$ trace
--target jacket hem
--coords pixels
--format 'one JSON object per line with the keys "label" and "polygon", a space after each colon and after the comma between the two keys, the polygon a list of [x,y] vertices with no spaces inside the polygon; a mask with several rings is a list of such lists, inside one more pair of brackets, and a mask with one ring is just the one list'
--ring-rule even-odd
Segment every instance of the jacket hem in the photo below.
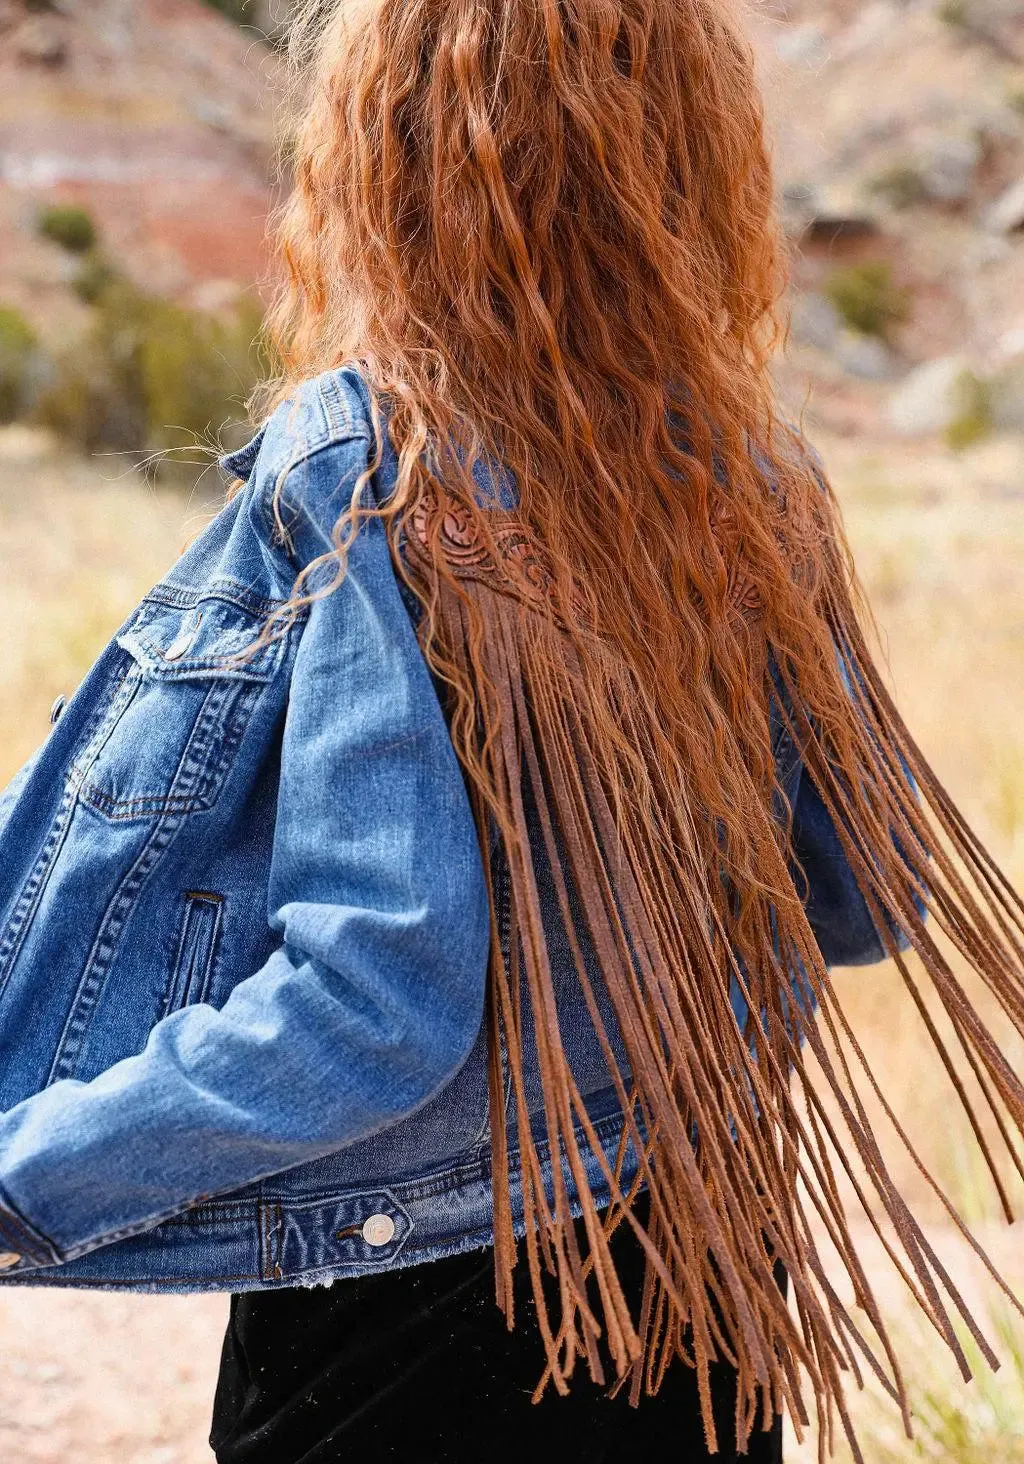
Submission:
{"label": "jacket hem", "polygon": [[[288,1194],[270,1179],[249,1199],[228,1196],[197,1206],[150,1230],[88,1251],[57,1265],[22,1266],[0,1276],[0,1285],[35,1285],[155,1293],[238,1292],[331,1284],[335,1280],[402,1269],[493,1245],[493,1202],[489,1154],[471,1153],[435,1171],[382,1182],[372,1179],[314,1193]],[[602,1157],[586,1149],[584,1158],[588,1187],[599,1207],[610,1201],[605,1164],[613,1169],[624,1121],[620,1110],[592,1119]],[[525,1233],[517,1154],[509,1158],[514,1233],[521,1238]],[[384,1244],[367,1241],[363,1227],[369,1217],[391,1221],[391,1238]],[[541,1169],[549,1204],[555,1202],[552,1163],[545,1141],[540,1142]],[[631,1143],[620,1175],[624,1188],[633,1181],[639,1164]],[[573,1218],[581,1212],[575,1185],[568,1184],[568,1199]]]}

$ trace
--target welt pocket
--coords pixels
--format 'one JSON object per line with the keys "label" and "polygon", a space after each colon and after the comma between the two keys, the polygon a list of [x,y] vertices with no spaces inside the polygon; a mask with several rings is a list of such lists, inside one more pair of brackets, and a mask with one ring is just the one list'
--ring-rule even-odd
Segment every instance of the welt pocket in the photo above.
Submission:
{"label": "welt pocket", "polygon": [[185,893],[172,960],[160,1013],[161,1017],[180,1008],[205,1001],[209,995],[222,925],[224,902],[222,895],[208,891],[189,891]]}

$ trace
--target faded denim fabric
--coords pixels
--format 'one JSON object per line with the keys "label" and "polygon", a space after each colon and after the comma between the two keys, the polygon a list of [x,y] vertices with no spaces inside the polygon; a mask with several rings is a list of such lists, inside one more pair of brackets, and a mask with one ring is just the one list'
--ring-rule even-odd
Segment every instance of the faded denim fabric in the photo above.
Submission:
{"label": "faded denim fabric", "polygon": [[[0,797],[0,1275],[7,1282],[187,1291],[307,1284],[446,1256],[491,1241],[488,1093],[482,1015],[490,930],[483,866],[461,771],[381,525],[371,519],[354,540],[342,586],[311,605],[286,634],[241,663],[235,657],[290,594],[297,569],[330,547],[332,528],[372,455],[369,398],[359,375],[343,369],[304,384],[241,451],[222,460],[246,485],[129,617],[90,671],[33,759]],[[879,961],[884,950],[825,812],[776,712],[774,750],[795,815],[797,852],[809,883],[808,913],[827,962]],[[542,870],[540,876],[568,1052],[607,1156],[613,1159],[624,1120],[572,973],[567,937]],[[498,937],[508,945],[508,871],[491,849]],[[388,449],[370,492],[386,497],[396,468]],[[527,1089],[541,1114],[536,1059],[527,1051]],[[281,541],[272,506],[277,487],[290,540]],[[604,1183],[595,1157],[589,1175],[599,1196]]]}

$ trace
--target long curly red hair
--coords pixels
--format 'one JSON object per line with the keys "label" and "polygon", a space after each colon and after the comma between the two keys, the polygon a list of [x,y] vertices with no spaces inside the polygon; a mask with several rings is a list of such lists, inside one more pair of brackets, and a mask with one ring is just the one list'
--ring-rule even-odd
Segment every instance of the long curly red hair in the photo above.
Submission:
{"label": "long curly red hair", "polygon": [[[637,893],[619,988],[630,987],[632,954],[669,984],[621,996],[620,1021],[639,1032],[656,1008],[659,1036],[632,1054],[647,1138],[633,1132],[653,1201],[649,1235],[633,1222],[655,1270],[640,1331],[706,1364],[716,1350],[738,1361],[745,1438],[758,1400],[806,1418],[797,1372],[804,1367],[820,1407],[843,1406],[839,1372],[866,1343],[825,1278],[805,1206],[824,1216],[890,1363],[891,1389],[908,1412],[898,1367],[850,1241],[831,1165],[861,1164],[873,1180],[859,1192],[892,1220],[930,1317],[966,1367],[925,1242],[883,1167],[856,1084],[878,1090],[844,1019],[806,919],[772,757],[765,665],[753,642],[768,646],[808,771],[835,820],[870,908],[896,919],[918,952],[1000,1123],[1024,1121],[1024,1088],[972,1011],[919,911],[930,902],[936,924],[987,981],[1018,1030],[1024,1030],[1021,907],[946,797],[893,708],[860,629],[863,611],[835,500],[820,462],[778,408],[769,365],[780,338],[786,269],[752,48],[723,0],[312,0],[299,6],[292,38],[299,106],[288,144],[295,182],[277,231],[288,280],[270,318],[284,373],[260,398],[266,406],[313,373],[356,362],[378,403],[398,460],[397,484],[383,507],[399,566],[423,601],[423,651],[452,690],[451,731],[478,807],[496,818],[511,850],[523,836],[510,788],[487,608],[428,533],[429,573],[412,575],[398,552],[400,536],[442,500],[466,533],[496,555],[494,517],[472,472],[479,459],[508,469],[519,493],[515,517],[541,549],[560,639],[542,634],[524,610],[517,626],[539,706],[578,754],[581,743]],[[579,1350],[596,1366],[585,1267],[567,1239],[567,1211],[538,1201],[537,1226],[563,1282],[561,1327],[544,1330],[550,1376],[563,1388]],[[640,1367],[641,1339],[608,1268],[605,1242],[591,1214],[587,1224],[616,1371]],[[550,1032],[548,1076],[567,1104],[548,1136],[571,1157],[572,1091]],[[798,1034],[809,1041],[839,1108],[839,1138],[802,1065]],[[764,1023],[741,1035],[729,1009],[722,970],[740,979]],[[492,1052],[516,1023],[507,976],[493,975]],[[508,1303],[512,1245],[506,1204],[495,1194],[500,1296]],[[778,1299],[763,1236],[789,1268],[798,1324]],[[336,526],[337,572],[363,509],[355,500]],[[786,994],[800,970],[822,1018],[798,1012]],[[686,1153],[696,1115],[703,1189]],[[916,996],[918,987],[890,934],[883,938]],[[541,964],[528,975],[537,1004],[545,991]],[[598,913],[612,944],[621,911]],[[705,1286],[716,1292],[720,1323],[703,1308]],[[290,610],[315,591],[307,571]],[[757,637],[737,604],[756,607]]]}
{"label": "long curly red hair", "polygon": [[[827,623],[813,610],[823,550],[841,544],[837,511],[798,434],[779,416],[769,366],[780,337],[779,300],[786,279],[753,53],[723,0],[508,0],[361,0],[300,7],[292,42],[299,69],[299,119],[290,141],[296,184],[277,231],[289,283],[270,318],[285,377],[273,387],[279,396],[304,377],[355,360],[386,405],[400,472],[385,515],[398,526],[437,481],[488,531],[471,467],[482,456],[512,470],[524,519],[537,531],[565,594],[573,593],[649,688],[666,755],[683,742],[690,749],[701,798],[728,831],[727,856],[740,889],[764,871],[743,816],[751,749],[767,747],[764,699],[750,696],[749,652],[726,607],[731,565],[717,522],[726,514],[769,617],[769,638],[800,667],[806,696],[821,714],[849,715]],[[456,731],[471,765],[477,686],[462,685]]]}

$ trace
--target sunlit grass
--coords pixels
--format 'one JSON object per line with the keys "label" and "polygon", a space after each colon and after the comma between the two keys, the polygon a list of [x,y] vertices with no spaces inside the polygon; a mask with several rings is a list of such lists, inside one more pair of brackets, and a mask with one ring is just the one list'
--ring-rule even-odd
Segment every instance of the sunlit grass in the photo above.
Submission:
{"label": "sunlit grass", "polygon": [[[902,1464],[911,1460],[935,1464],[1019,1464],[1024,1458],[1024,1348],[1020,1320],[1006,1304],[992,1307],[986,1317],[987,1329],[1003,1361],[998,1374],[989,1370],[973,1340],[960,1328],[960,1340],[975,1377],[971,1384],[964,1387],[949,1367],[938,1367],[930,1361],[933,1344],[921,1331],[906,1327],[899,1339],[901,1355],[910,1359],[907,1379],[914,1401],[914,1440],[907,1441],[893,1409],[873,1394],[864,1410],[863,1446],[870,1464]],[[842,1462],[845,1449],[836,1456]]]}
{"label": "sunlit grass", "polygon": [[[960,453],[886,444],[884,452],[850,441],[819,442],[841,499],[858,566],[876,614],[896,696],[912,731],[967,817],[1019,889],[1024,883],[1024,441],[1003,439]],[[969,1345],[974,1381],[963,1383],[944,1344],[916,1312],[867,1228],[857,1236],[905,1371],[916,1436],[908,1442],[893,1404],[870,1382],[862,1395],[850,1386],[851,1411],[867,1464],[1020,1464],[1024,1459],[1024,1325],[957,1236],[915,1166],[890,1143],[893,1173],[958,1281],[1003,1365],[994,1375]],[[845,1009],[870,1056],[875,1073],[934,1176],[1020,1296],[1024,1294],[1024,1226],[1006,1227],[990,1179],[923,1025],[895,970],[887,964],[836,974]],[[817,1457],[815,1438],[798,1448],[790,1439],[787,1464],[808,1464]],[[1024,1212],[1024,1188],[1017,1179],[1008,1185],[1019,1214]],[[971,995],[991,1021],[992,1009],[969,979]],[[1007,1038],[1012,1061],[1024,1071],[1024,1052]],[[850,1454],[841,1443],[835,1457],[846,1464]]]}
{"label": "sunlit grass", "polygon": [[0,785],[4,784],[47,734],[49,709],[56,695],[70,695],[97,654],[143,593],[161,576],[209,513],[208,506],[193,496],[166,488],[154,489],[115,456],[86,460],[43,449],[45,440],[20,428],[0,429],[0,726]]}

